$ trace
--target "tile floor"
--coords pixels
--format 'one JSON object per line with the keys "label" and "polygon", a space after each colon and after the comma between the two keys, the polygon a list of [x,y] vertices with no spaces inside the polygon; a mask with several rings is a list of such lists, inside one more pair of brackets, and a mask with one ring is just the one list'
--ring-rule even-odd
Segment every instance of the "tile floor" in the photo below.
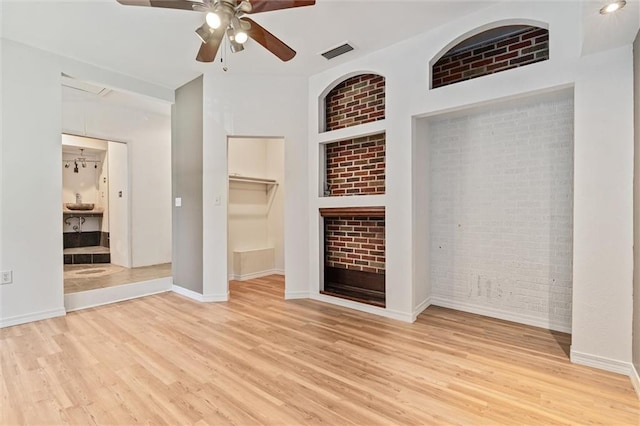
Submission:
{"label": "tile floor", "polygon": [[154,279],[168,277],[172,275],[171,268],[171,263],[135,268],[126,268],[111,264],[94,264],[64,265],[64,290],[65,294],[127,284]]}

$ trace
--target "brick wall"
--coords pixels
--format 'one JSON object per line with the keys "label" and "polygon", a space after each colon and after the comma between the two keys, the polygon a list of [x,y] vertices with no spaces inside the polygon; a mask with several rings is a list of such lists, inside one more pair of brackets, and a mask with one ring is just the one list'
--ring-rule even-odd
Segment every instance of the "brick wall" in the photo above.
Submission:
{"label": "brick wall", "polygon": [[467,116],[437,119],[429,124],[430,176],[430,279],[434,296],[453,302],[538,318],[541,322],[550,321],[570,329],[572,286],[573,148],[573,99],[569,97],[558,100],[527,100],[509,108],[493,106]]}
{"label": "brick wall", "polygon": [[324,217],[325,229],[325,266],[346,269],[377,273],[384,273],[385,269],[385,219],[380,217]]}
{"label": "brick wall", "polygon": [[325,99],[325,107],[326,121],[325,130],[330,131],[384,119],[385,115],[385,80],[382,76],[371,74],[363,74],[346,80],[331,90]]}
{"label": "brick wall", "polygon": [[363,195],[385,194],[385,133],[379,134],[332,143],[326,145],[326,180],[330,196]]}
{"label": "brick wall", "polygon": [[549,59],[548,36],[548,30],[535,27],[529,27],[507,37],[459,51],[452,54],[447,53],[434,64],[432,70],[432,88],[435,88],[478,77],[542,61]]}

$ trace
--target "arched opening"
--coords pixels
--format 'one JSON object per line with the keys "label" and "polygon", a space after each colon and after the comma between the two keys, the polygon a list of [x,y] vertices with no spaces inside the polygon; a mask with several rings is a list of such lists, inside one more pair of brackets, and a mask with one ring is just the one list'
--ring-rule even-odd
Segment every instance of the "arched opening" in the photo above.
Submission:
{"label": "arched opening", "polygon": [[533,25],[521,24],[509,24],[491,28],[465,38],[450,48],[432,64],[431,75],[431,88],[436,88],[483,76],[543,61],[549,59],[549,33],[548,29]]}
{"label": "arched opening", "polygon": [[324,99],[324,131],[330,131],[381,120],[385,118],[385,77],[375,74],[360,74],[348,78],[331,89]]}

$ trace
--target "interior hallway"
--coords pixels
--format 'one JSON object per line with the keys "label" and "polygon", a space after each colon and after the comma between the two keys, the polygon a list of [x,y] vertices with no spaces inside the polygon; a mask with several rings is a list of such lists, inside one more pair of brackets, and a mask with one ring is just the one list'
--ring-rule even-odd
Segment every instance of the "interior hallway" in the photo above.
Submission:
{"label": "interior hallway", "polygon": [[275,276],[246,282],[231,282],[229,303],[198,303],[171,292],[75,312],[61,317],[0,329],[2,424],[130,424],[134,423],[205,424],[339,424],[518,424],[597,423],[638,425],[640,406],[628,377],[570,363],[567,356],[570,335],[430,306],[413,325],[309,300],[283,301],[283,276]]}

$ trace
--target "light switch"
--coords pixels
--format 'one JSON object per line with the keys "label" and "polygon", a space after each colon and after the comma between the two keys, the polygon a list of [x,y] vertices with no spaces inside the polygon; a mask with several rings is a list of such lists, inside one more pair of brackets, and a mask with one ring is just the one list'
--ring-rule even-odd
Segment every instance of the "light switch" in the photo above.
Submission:
{"label": "light switch", "polygon": [[182,205],[182,198],[180,197],[176,197],[175,200],[175,207],[181,207]]}

